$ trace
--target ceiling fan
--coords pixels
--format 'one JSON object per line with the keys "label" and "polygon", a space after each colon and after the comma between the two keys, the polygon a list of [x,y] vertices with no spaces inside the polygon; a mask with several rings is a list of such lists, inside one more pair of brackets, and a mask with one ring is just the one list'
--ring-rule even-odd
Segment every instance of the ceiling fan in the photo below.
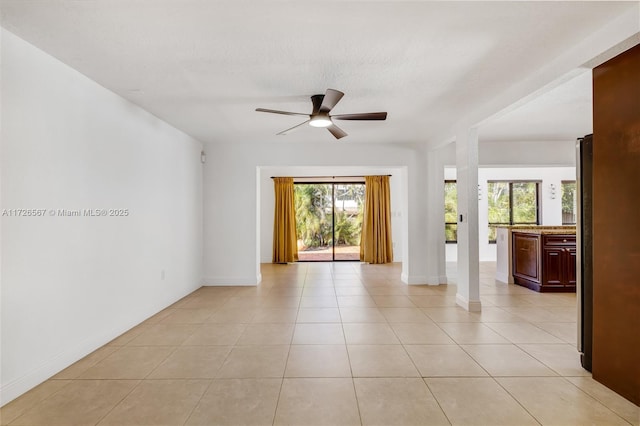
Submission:
{"label": "ceiling fan", "polygon": [[255,111],[289,115],[309,116],[309,119],[293,127],[276,134],[284,135],[308,123],[311,127],[325,127],[338,140],[348,134],[334,124],[332,120],[385,120],[387,116],[387,112],[380,112],[330,115],[329,113],[341,99],[345,93],[332,89],[327,89],[325,94],[312,95],[311,99],[313,106],[311,114],[300,113],[259,108]]}

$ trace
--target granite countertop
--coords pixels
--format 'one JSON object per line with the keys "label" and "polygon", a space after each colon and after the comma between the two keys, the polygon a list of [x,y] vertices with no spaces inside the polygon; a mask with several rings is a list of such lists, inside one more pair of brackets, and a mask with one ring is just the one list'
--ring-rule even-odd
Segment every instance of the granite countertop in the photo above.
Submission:
{"label": "granite countertop", "polygon": [[509,226],[505,225],[506,226],[497,226],[497,228],[502,228],[519,231],[522,230],[559,230],[563,231],[570,230],[576,231],[576,225],[559,225],[555,226],[533,225],[513,225]]}
{"label": "granite countertop", "polygon": [[554,234],[561,235],[575,235],[576,231],[575,227],[563,228],[559,227],[553,228],[554,227],[550,227],[546,228],[537,229],[533,228],[517,229],[518,228],[511,229],[512,232],[525,233],[543,235],[550,235]]}
{"label": "granite countertop", "polygon": [[576,226],[554,226],[532,225],[514,225],[512,226],[501,226],[498,228],[504,228],[509,230],[512,232],[516,232],[536,234],[543,234],[547,235],[551,234],[568,235],[576,235]]}

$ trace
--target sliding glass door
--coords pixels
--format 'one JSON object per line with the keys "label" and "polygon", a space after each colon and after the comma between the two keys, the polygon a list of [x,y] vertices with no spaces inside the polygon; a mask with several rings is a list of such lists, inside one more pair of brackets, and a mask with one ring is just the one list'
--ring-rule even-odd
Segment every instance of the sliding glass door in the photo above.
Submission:
{"label": "sliding glass door", "polygon": [[333,261],[333,209],[332,205],[333,193],[333,184],[295,184],[294,189],[296,216],[296,225],[298,241],[298,253],[300,261]]}
{"label": "sliding glass door", "polygon": [[295,192],[296,222],[298,241],[298,252],[300,261],[336,261],[345,260],[358,261],[364,196],[364,183],[295,183]]}

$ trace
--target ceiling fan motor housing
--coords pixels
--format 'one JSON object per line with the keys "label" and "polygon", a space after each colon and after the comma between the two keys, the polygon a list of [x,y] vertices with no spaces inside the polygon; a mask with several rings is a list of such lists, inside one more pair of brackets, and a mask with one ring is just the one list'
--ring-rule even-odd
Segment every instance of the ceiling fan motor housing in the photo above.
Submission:
{"label": "ceiling fan motor housing", "polygon": [[317,94],[311,96],[313,107],[312,115],[314,115],[318,113],[324,99],[324,94]]}

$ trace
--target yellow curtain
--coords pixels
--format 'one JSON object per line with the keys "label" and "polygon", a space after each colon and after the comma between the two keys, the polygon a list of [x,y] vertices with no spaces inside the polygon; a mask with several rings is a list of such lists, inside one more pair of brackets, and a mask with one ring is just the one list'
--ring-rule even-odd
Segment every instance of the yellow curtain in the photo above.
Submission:
{"label": "yellow curtain", "polygon": [[366,176],[365,181],[366,185],[363,221],[360,248],[360,260],[366,262],[374,264],[392,262],[393,258],[391,226],[390,201],[389,176]]}
{"label": "yellow curtain", "polygon": [[294,192],[294,187],[293,178],[285,177],[277,177],[273,179],[274,181],[275,197],[275,209],[273,243],[273,263],[284,263],[298,261],[298,256],[295,215]]}

